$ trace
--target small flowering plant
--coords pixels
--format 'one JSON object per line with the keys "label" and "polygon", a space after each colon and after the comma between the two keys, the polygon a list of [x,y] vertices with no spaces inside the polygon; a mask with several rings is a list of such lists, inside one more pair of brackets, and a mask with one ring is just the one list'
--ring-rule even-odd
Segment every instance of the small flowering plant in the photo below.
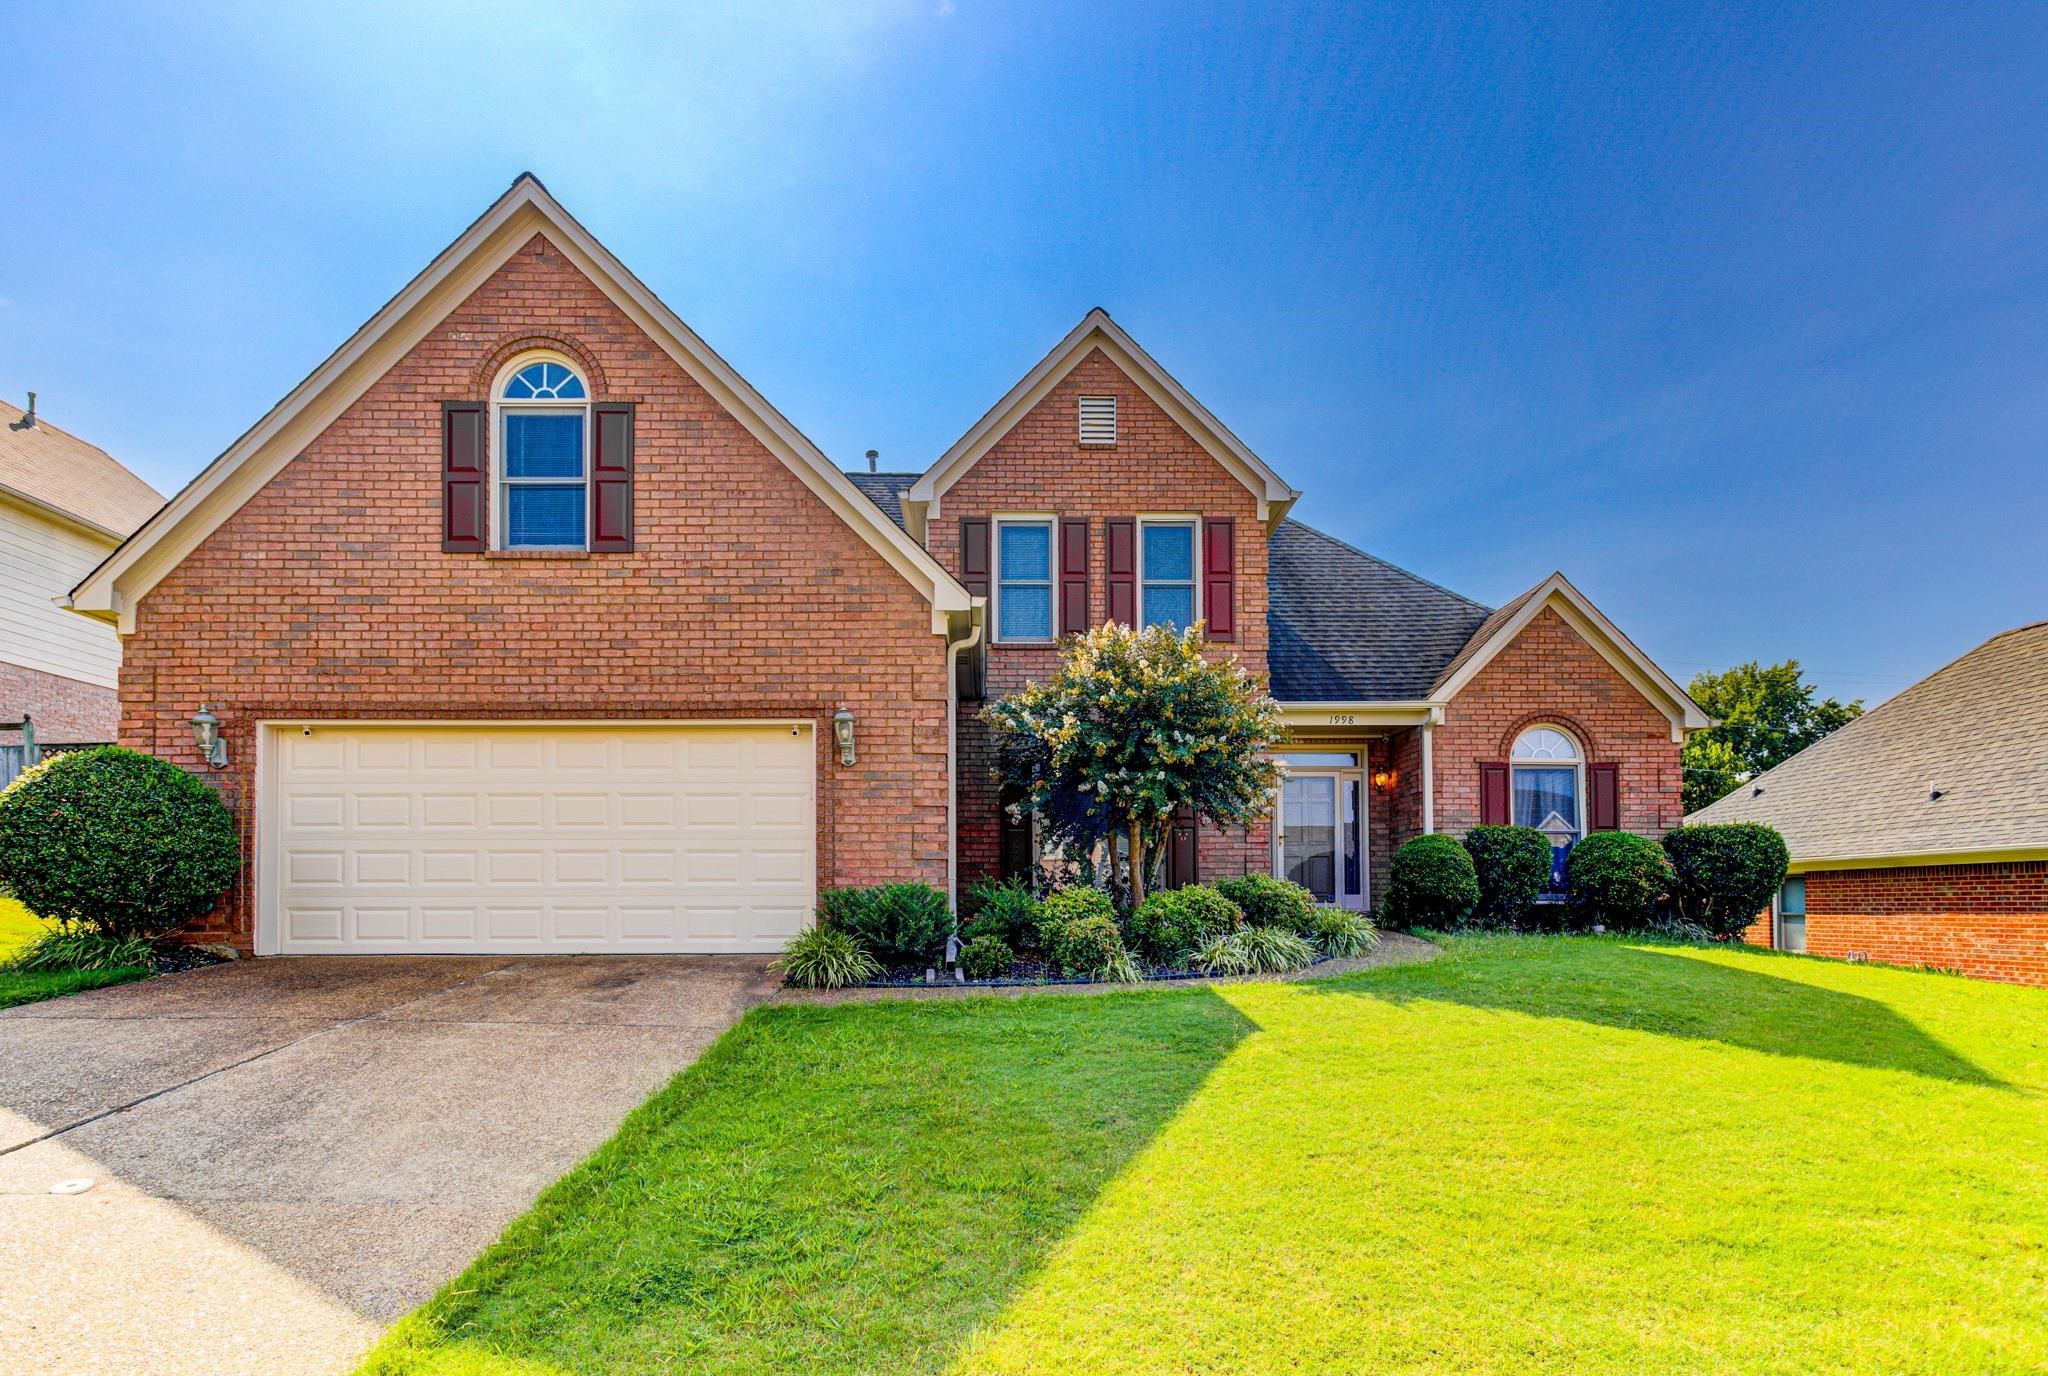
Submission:
{"label": "small flowering plant", "polygon": [[987,706],[980,715],[998,735],[998,781],[1020,810],[1038,814],[1042,838],[1071,852],[1086,851],[1110,836],[1124,837],[1132,857],[1131,902],[1143,901],[1146,880],[1163,860],[1174,812],[1185,806],[1215,826],[1246,825],[1267,811],[1280,771],[1267,753],[1283,739],[1278,708],[1263,684],[1233,656],[1211,656],[1199,622],[1182,634],[1160,625],[1141,631],[1109,623],[1068,642],[1057,672]]}

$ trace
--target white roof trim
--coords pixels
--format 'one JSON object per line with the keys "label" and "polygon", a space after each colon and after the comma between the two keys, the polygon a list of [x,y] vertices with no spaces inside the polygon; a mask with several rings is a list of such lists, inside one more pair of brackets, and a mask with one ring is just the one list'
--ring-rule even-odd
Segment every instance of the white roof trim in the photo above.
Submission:
{"label": "white roof trim", "polygon": [[903,500],[934,509],[941,495],[978,460],[1090,352],[1098,347],[1131,377],[1141,389],[1258,499],[1260,519],[1275,524],[1299,495],[1099,308],[1092,309],[1081,322],[903,493]]}
{"label": "white roof trim", "polygon": [[1682,740],[1685,732],[1713,726],[1713,720],[1689,698],[1686,692],[1634,644],[1558,571],[1553,573],[1528,594],[1517,611],[1446,679],[1433,688],[1432,699],[1448,702],[1547,607],[1556,611],[1672,722],[1674,739]]}
{"label": "white roof trim", "polygon": [[938,562],[876,508],[830,460],[561,207],[532,174],[523,174],[506,193],[356,333],[79,584],[72,594],[73,608],[132,628],[134,607],[160,580],[280,471],[536,233],[541,233],[932,604],[934,632],[943,633],[947,613],[970,610],[970,595]]}

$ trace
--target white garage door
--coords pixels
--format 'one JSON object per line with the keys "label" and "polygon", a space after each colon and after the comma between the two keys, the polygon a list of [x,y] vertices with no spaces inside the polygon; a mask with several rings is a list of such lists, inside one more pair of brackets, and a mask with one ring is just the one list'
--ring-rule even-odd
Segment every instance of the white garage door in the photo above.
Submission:
{"label": "white garage door", "polygon": [[513,725],[360,726],[316,723],[272,726],[267,741],[260,863],[263,873],[259,948],[286,953],[773,952],[806,922],[815,894],[815,754],[809,724],[731,726]]}

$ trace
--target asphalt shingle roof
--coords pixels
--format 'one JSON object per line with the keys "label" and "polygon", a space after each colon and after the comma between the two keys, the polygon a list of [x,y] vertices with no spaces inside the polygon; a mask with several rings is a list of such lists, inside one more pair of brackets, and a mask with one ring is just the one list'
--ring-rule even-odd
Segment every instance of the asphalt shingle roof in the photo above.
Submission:
{"label": "asphalt shingle roof", "polygon": [[40,414],[34,426],[23,425],[24,411],[0,400],[0,485],[125,538],[165,504],[163,496],[101,449],[54,426]]}
{"label": "asphalt shingle roof", "polygon": [[899,527],[905,527],[900,498],[901,491],[909,488],[921,474],[914,473],[885,473],[849,472],[845,476]]}
{"label": "asphalt shingle roof", "polygon": [[2048,848],[2048,621],[2004,632],[1686,820],[1690,823],[1761,821],[1783,832],[1794,860],[1879,858],[1988,849]]}

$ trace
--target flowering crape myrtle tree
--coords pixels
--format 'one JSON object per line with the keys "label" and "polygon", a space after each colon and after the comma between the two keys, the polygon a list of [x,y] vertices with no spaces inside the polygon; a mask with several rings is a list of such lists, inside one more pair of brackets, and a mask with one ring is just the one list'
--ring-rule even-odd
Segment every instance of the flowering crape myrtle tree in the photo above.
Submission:
{"label": "flowering crape myrtle tree", "polygon": [[997,779],[1022,810],[1038,814],[1041,837],[1072,853],[1085,853],[1110,836],[1123,837],[1131,857],[1130,902],[1143,901],[1147,881],[1164,859],[1173,814],[1184,805],[1217,827],[1248,824],[1267,811],[1280,771],[1267,754],[1282,738],[1278,705],[1234,657],[1210,659],[1199,622],[1181,634],[1160,625],[1141,632],[1109,623],[1069,642],[1056,674],[989,705],[980,715],[997,732]]}

